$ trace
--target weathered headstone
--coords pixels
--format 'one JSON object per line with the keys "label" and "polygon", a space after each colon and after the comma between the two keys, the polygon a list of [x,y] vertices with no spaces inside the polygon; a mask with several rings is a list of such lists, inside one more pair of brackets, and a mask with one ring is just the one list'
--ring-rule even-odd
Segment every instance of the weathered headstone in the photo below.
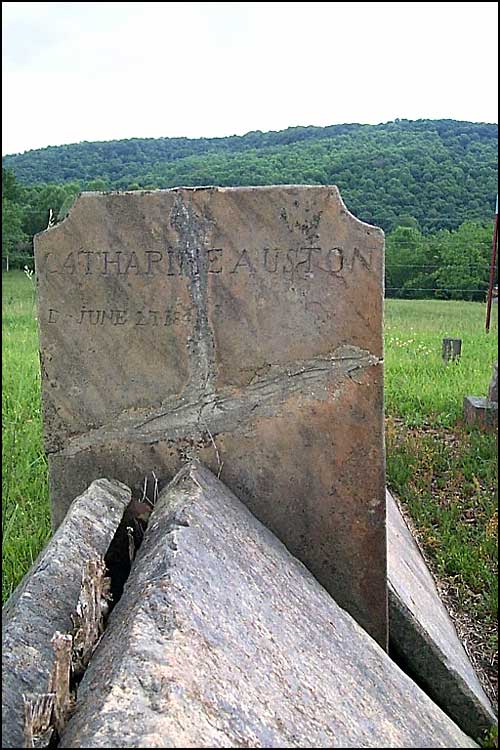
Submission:
{"label": "weathered headstone", "polygon": [[493,431],[497,429],[498,425],[498,362],[495,362],[493,369],[493,374],[489,385],[487,397],[477,396],[468,396],[464,397],[464,420],[469,426],[478,428],[484,431]]}
{"label": "weathered headstone", "polygon": [[394,498],[387,491],[388,561],[390,640],[390,651],[407,672],[411,674],[441,708],[468,734],[478,738],[497,721],[489,700],[482,687],[445,606],[441,600],[433,578]]}
{"label": "weathered headstone", "polygon": [[442,357],[444,362],[447,363],[450,361],[454,361],[460,358],[461,354],[462,344],[462,340],[458,338],[444,338],[442,344]]}
{"label": "weathered headstone", "polygon": [[51,640],[56,631],[67,632],[73,628],[72,618],[79,596],[83,571],[88,560],[106,555],[131,496],[130,490],[120,483],[102,479],[95,482],[80,496],[74,500],[62,524],[3,608],[2,613],[2,748],[23,748],[23,694],[42,694],[47,691],[54,658]]}
{"label": "weathered headstone", "polygon": [[207,748],[234,747],[271,748],[441,748],[476,747],[475,743],[456,726],[321,587],[317,581],[211,472],[193,464],[180,473],[159,498],[122,597],[111,614],[108,627],[79,687],[76,709],[59,743],[64,748],[165,747]]}
{"label": "weathered headstone", "polygon": [[464,399],[464,420],[468,426],[477,428],[484,431],[493,431],[497,429],[498,423],[498,402],[492,401],[488,398],[480,396],[466,396]]}
{"label": "weathered headstone", "polygon": [[189,457],[200,457],[228,485],[380,643],[386,645],[387,629],[382,344],[383,274],[383,233],[357,220],[346,209],[335,187],[282,186],[265,188],[211,188],[81,195],[63,223],[38,235],[35,243],[46,448],[48,452],[54,526],[61,522],[71,498],[97,476],[114,476],[134,487],[150,470],[168,480]]}

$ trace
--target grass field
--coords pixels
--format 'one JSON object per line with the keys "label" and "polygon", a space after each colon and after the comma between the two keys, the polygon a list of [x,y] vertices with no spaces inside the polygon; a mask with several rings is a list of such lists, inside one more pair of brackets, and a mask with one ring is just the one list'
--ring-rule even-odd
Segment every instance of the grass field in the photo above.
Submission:
{"label": "grass field", "polygon": [[4,601],[30,566],[50,534],[47,465],[42,446],[42,434],[38,348],[33,282],[20,272],[11,272],[2,276],[2,371],[3,375],[2,394],[2,512],[3,559],[2,596]]}
{"label": "grass field", "polygon": [[[494,702],[498,701],[498,638],[497,629],[498,607],[498,554],[497,445],[496,436],[468,428],[462,423],[464,395],[486,395],[492,372],[492,365],[498,356],[498,309],[495,305],[490,334],[484,332],[485,304],[462,302],[387,300],[385,312],[385,374],[387,473],[387,484],[401,500],[413,521],[418,538],[439,581],[441,590],[461,635],[485,681],[487,690]],[[443,337],[462,338],[462,356],[459,361],[445,365],[440,357]]]}
{"label": "grass field", "polygon": [[[465,428],[461,420],[464,394],[485,395],[497,355],[498,333],[496,318],[489,336],[484,333],[485,306],[479,303],[387,300],[385,318],[387,465],[388,483],[409,511],[420,539],[477,663],[493,681],[496,654],[497,570],[496,442],[494,436]],[[42,451],[40,390],[33,282],[19,271],[3,275],[2,325],[3,329],[3,572],[2,593],[4,602],[35,558],[50,534],[46,459]],[[441,357],[442,337],[457,337],[463,340],[461,361],[444,366]]]}

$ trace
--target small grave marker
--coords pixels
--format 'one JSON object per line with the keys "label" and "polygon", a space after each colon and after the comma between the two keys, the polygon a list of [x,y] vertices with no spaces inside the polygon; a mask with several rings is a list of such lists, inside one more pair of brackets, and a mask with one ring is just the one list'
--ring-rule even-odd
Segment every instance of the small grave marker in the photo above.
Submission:
{"label": "small grave marker", "polygon": [[455,361],[459,359],[461,355],[462,344],[462,340],[458,338],[444,338],[442,345],[442,354],[443,360],[446,364],[450,361]]}

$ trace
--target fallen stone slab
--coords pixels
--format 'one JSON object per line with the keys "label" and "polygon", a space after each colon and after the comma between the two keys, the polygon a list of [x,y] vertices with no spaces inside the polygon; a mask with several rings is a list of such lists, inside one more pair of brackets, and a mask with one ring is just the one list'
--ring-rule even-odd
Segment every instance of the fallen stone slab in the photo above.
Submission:
{"label": "fallen stone slab", "polygon": [[23,694],[42,694],[46,692],[54,658],[51,640],[56,631],[67,632],[72,628],[71,616],[74,612],[79,596],[83,570],[87,561],[98,556],[104,557],[117,530],[131,495],[130,490],[123,484],[102,479],[93,482],[85,492],[74,500],[63,522],[3,608],[2,615],[2,748],[23,748]]}
{"label": "fallen stone slab", "polygon": [[387,490],[388,560],[390,651],[401,665],[410,673],[441,708],[467,733],[479,738],[483,732],[497,722],[489,700],[484,691],[444,604],[440,597],[433,578],[414,538],[393,496]]}
{"label": "fallen stone slab", "polygon": [[122,597],[110,616],[108,627],[81,682],[76,710],[61,739],[61,747],[111,748],[262,747],[385,747],[477,747],[388,656],[268,529],[207,469],[194,462],[182,470],[159,496]]}

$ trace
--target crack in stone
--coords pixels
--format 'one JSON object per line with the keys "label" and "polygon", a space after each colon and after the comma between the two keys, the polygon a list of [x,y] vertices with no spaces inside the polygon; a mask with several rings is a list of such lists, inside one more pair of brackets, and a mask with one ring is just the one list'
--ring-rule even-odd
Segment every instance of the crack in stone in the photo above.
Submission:
{"label": "crack in stone", "polygon": [[[221,432],[233,432],[251,419],[274,416],[290,396],[299,394],[307,398],[324,401],[335,397],[335,393],[347,377],[359,385],[359,379],[351,375],[380,364],[383,360],[367,351],[351,346],[341,346],[331,354],[311,360],[283,365],[266,365],[266,375],[256,381],[252,378],[249,384],[241,387],[225,386],[216,392],[209,386],[200,394],[196,383],[191,389],[186,403],[178,404],[179,397],[171,397],[163,405],[161,411],[147,415],[141,419],[136,412],[125,412],[112,423],[70,439],[66,447],[54,454],[72,456],[88,448],[119,439],[148,444],[164,440],[173,441],[185,438],[199,438],[208,431],[213,437]],[[333,394],[329,388],[332,378],[340,381]]]}
{"label": "crack in stone", "polygon": [[212,246],[209,240],[213,223],[209,217],[198,215],[193,206],[191,195],[180,192],[175,195],[175,201],[171,211],[170,224],[179,235],[179,245],[185,249],[190,267],[188,272],[192,300],[196,313],[196,318],[193,337],[189,339],[188,349],[192,383],[200,393],[212,391],[216,373],[214,334],[210,325],[208,313],[208,254],[200,252],[200,248]]}

